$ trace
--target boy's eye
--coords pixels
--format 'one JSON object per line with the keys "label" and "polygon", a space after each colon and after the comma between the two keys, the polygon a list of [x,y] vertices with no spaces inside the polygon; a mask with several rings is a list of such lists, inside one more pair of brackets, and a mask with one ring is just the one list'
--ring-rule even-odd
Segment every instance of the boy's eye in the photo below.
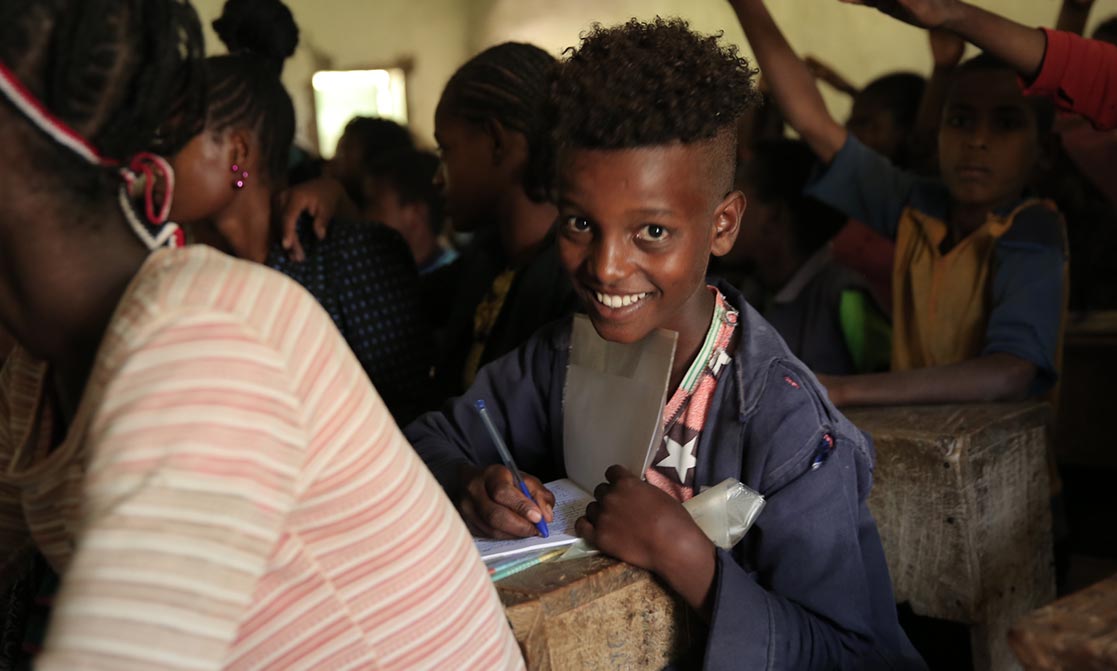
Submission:
{"label": "boy's eye", "polygon": [[590,224],[589,220],[583,217],[573,216],[568,216],[563,219],[562,224],[567,231],[574,232],[587,232],[590,228]]}
{"label": "boy's eye", "polygon": [[650,241],[662,241],[667,237],[668,233],[667,229],[661,225],[653,224],[648,224],[641,229],[637,237],[641,240]]}
{"label": "boy's eye", "polygon": [[958,128],[965,126],[968,122],[968,117],[955,114],[957,115],[949,115],[946,119],[946,123],[949,127]]}

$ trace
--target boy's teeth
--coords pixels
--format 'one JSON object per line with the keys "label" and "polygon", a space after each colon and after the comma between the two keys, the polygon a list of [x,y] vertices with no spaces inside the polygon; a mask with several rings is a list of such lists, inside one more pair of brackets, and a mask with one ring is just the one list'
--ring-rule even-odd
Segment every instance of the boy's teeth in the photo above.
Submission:
{"label": "boy's teeth", "polygon": [[638,294],[622,295],[610,295],[599,292],[595,292],[595,296],[598,301],[604,305],[611,308],[617,308],[629,306],[639,301],[648,296],[647,292]]}

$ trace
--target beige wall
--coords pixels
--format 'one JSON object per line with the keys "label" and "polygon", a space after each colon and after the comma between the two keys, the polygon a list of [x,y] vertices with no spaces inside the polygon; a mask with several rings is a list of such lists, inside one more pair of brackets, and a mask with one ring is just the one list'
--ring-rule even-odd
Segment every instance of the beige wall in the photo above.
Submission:
{"label": "beige wall", "polygon": [[[303,33],[303,45],[283,76],[297,103],[302,135],[310,125],[309,77],[315,69],[390,65],[407,58],[414,62],[408,82],[412,127],[421,142],[432,143],[433,112],[445,81],[462,62],[482,48],[506,40],[531,41],[556,54],[577,41],[578,34],[594,21],[610,24],[632,17],[682,16],[703,32],[725,31],[727,39],[748,51],[736,20],[726,0],[424,0],[287,0]],[[835,0],[770,0],[769,7],[797,50],[820,57],[859,85],[881,74],[901,69],[927,72],[931,64],[924,34],[864,8],[846,6]],[[977,0],[977,4],[1029,24],[1053,24],[1061,0]],[[205,24],[218,15],[224,0],[193,0]],[[1117,13],[1117,0],[1097,0],[1092,23]],[[832,112],[841,119],[848,113],[848,99],[825,91]],[[211,51],[221,51],[212,32],[206,32]]]}
{"label": "beige wall", "polygon": [[[311,133],[313,109],[309,77],[318,69],[329,68],[343,69],[394,65],[409,59],[413,63],[408,79],[411,125],[421,142],[433,144],[433,113],[443,86],[455,69],[468,57],[467,34],[473,2],[466,0],[285,0],[300,27],[300,48],[284,71],[284,80],[295,101],[299,119],[299,137],[306,139]],[[207,46],[211,53],[222,53],[224,49],[208,26],[220,13],[225,0],[192,0],[206,29]]]}

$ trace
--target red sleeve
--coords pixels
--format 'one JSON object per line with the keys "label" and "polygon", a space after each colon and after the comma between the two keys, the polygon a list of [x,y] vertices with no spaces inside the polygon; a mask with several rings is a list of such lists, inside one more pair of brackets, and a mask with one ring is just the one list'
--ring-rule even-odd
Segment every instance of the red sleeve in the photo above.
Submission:
{"label": "red sleeve", "polygon": [[1099,131],[1117,127],[1117,46],[1095,40],[1085,39],[1069,32],[1057,31],[1044,28],[1047,40],[1046,52],[1038,75],[1029,85],[1025,81],[1025,94],[1053,96],[1059,108],[1085,116]]}

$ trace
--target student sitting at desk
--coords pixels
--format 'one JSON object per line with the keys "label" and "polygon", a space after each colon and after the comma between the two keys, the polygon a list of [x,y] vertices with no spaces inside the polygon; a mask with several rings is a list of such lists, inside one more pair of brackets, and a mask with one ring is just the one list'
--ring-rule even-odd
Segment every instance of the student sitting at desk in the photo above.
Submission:
{"label": "student sitting at desk", "polygon": [[[645,481],[617,466],[610,468],[576,529],[605,553],[654,572],[710,625],[703,656],[706,666],[766,669],[924,668],[900,627],[880,540],[865,501],[871,486],[872,449],[866,437],[826,400],[825,392],[769,325],[728,285],[709,286],[705,279],[709,255],[725,255],[735,240],[746,200],[733,186],[736,119],[757,100],[749,64],[715,38],[696,35],[680,19],[593,29],[559,67],[555,87],[559,256],[600,337],[631,344],[662,328],[679,334],[662,442]],[[534,536],[534,522],[550,517],[553,498],[536,477],[527,478],[537,505],[521,494],[494,449],[473,403],[482,398],[522,470],[546,479],[563,477],[563,401],[571,328],[569,317],[542,329],[521,347],[482,368],[474,384],[443,412],[424,415],[406,433],[476,533],[497,538]],[[751,532],[733,551],[716,550],[679,502],[732,475],[765,495],[769,504]]]}

